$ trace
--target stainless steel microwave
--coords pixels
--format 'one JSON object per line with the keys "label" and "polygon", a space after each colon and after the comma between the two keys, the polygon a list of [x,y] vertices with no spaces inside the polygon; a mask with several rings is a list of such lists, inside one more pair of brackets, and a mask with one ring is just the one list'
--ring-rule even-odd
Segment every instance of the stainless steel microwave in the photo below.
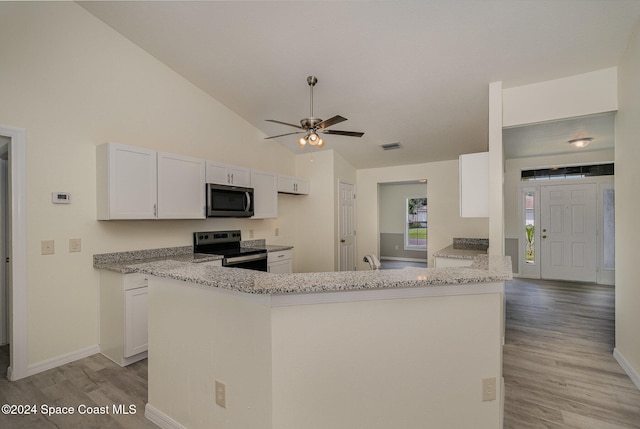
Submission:
{"label": "stainless steel microwave", "polygon": [[240,187],[214,184],[206,184],[207,217],[250,217],[254,215],[254,207],[253,188]]}

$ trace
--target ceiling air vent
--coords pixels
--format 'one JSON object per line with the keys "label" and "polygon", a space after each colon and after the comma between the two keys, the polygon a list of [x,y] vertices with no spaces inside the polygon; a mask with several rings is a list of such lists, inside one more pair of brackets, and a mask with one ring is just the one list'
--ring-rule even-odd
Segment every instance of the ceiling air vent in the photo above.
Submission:
{"label": "ceiling air vent", "polygon": [[401,148],[401,146],[399,142],[397,142],[395,143],[383,144],[379,146],[384,150],[392,150]]}

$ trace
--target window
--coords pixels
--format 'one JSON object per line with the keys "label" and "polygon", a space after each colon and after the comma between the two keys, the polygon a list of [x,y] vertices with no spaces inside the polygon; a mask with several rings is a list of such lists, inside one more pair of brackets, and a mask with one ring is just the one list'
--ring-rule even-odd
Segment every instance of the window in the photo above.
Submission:
{"label": "window", "polygon": [[524,215],[525,243],[525,262],[528,264],[535,264],[535,244],[534,240],[535,234],[535,192],[524,192],[524,209],[525,217]]}
{"label": "window", "polygon": [[405,250],[427,250],[427,198],[412,197],[406,198],[406,217],[405,240]]}
{"label": "window", "polygon": [[558,167],[533,170],[523,170],[521,173],[521,181],[546,180],[578,178],[601,176],[614,175],[614,164],[610,163],[611,164],[590,165],[567,167]]}

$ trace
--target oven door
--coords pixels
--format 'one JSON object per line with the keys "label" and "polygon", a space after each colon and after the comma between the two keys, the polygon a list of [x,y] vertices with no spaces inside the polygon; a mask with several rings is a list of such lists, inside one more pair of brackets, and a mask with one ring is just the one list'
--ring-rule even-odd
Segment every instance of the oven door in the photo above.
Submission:
{"label": "oven door", "polygon": [[223,259],[223,266],[231,268],[241,268],[259,271],[267,271],[267,252],[256,254],[229,257]]}
{"label": "oven door", "polygon": [[207,184],[206,192],[207,194],[207,217],[250,217],[254,215],[253,192],[253,188],[248,188],[211,184]]}

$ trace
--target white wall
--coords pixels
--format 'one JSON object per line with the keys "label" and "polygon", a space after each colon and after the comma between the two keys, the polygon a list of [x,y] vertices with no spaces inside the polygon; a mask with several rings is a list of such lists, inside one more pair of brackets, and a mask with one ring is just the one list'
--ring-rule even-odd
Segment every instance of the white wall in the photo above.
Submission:
{"label": "white wall", "polygon": [[404,234],[406,226],[406,199],[412,197],[426,197],[427,193],[427,183],[422,184],[414,183],[412,184],[386,184],[380,187],[379,205],[380,223],[380,233],[393,233]]}
{"label": "white wall", "polygon": [[609,68],[564,78],[511,88],[503,89],[503,126],[505,127],[587,115],[617,110],[617,72],[616,67]]}
{"label": "white wall", "polygon": [[361,260],[365,255],[372,252],[379,254],[379,244],[378,183],[410,181],[420,179],[427,179],[427,195],[429,207],[429,266],[433,266],[432,253],[452,244],[453,237],[461,237],[484,238],[488,237],[488,218],[460,218],[459,213],[459,176],[458,160],[391,167],[357,170],[357,221],[358,269],[365,269],[369,267]]}
{"label": "white wall", "polygon": [[[3,124],[26,129],[27,280],[28,364],[34,364],[97,344],[97,273],[92,267],[92,254],[116,251],[190,245],[193,230],[240,228],[246,238],[251,228],[256,238],[266,238],[273,243],[294,236],[294,225],[280,220],[248,220],[214,219],[204,221],[96,221],[96,191],[95,146],[108,141],[113,141],[289,174],[294,173],[294,155],[276,143],[263,140],[264,135],[232,112],[72,2],[0,3],[0,94],[0,117]],[[73,204],[53,205],[50,198],[53,191],[71,192]],[[40,240],[55,240],[56,254],[47,256],[40,255]],[[82,253],[67,253],[69,238],[82,238]],[[291,201],[285,200],[281,212],[295,208]],[[275,228],[280,229],[280,237],[275,237]]]}
{"label": "white wall", "polygon": [[637,233],[638,225],[637,214],[640,209],[639,191],[640,187],[640,176],[637,171],[640,160],[640,146],[638,138],[640,134],[640,23],[638,25],[619,66],[619,89],[618,94],[620,106],[616,119],[616,142],[615,151],[616,173],[615,183],[616,225],[616,352],[630,365],[627,369],[634,373],[636,385],[640,388],[640,337],[637,332],[640,325],[640,265],[638,261],[639,242]]}

